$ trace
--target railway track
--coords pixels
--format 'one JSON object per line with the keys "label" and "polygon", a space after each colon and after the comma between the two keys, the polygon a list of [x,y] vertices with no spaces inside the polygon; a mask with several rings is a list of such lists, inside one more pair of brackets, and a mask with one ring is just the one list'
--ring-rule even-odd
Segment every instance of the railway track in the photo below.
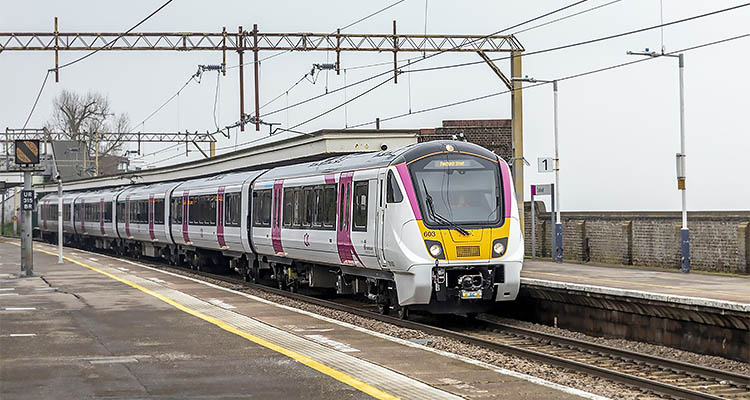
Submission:
{"label": "railway track", "polygon": [[485,348],[584,373],[624,384],[661,396],[683,399],[750,399],[750,377],[733,373],[611,347],[498,323],[482,319],[470,321],[464,318],[448,318],[449,324],[433,321],[427,323],[401,319],[377,313],[374,307],[363,307],[363,303],[346,299],[333,301],[258,284],[249,283],[237,278],[200,271],[187,270],[192,273],[308,303],[345,312],[442,337],[458,340]]}
{"label": "railway track", "polygon": [[669,359],[639,353],[503,324],[482,319],[474,321],[463,318],[442,318],[438,321],[432,318],[422,322],[401,319],[377,313],[375,307],[367,307],[365,303],[345,299],[329,300],[244,281],[236,277],[149,262],[149,266],[161,269],[167,268],[262,291],[303,302],[341,311],[433,335],[457,340],[491,350],[587,374],[627,385],[658,396],[685,399],[750,399],[750,377],[726,371],[722,371]]}

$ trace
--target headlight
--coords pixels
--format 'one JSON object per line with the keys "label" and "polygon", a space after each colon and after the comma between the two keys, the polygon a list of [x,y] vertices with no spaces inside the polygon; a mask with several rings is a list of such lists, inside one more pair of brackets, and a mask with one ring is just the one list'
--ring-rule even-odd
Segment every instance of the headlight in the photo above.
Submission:
{"label": "headlight", "polygon": [[425,240],[426,248],[431,256],[436,259],[443,260],[445,259],[445,256],[442,245],[439,241],[431,240]]}
{"label": "headlight", "polygon": [[502,256],[505,252],[507,248],[507,238],[503,238],[499,239],[495,239],[493,242],[492,249],[492,257],[498,257]]}

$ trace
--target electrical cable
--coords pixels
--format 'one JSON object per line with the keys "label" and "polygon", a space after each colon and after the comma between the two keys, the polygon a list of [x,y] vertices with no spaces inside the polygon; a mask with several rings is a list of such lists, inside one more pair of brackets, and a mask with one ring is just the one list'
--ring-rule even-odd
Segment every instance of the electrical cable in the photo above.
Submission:
{"label": "electrical cable", "polygon": [[[415,63],[423,61],[440,54],[466,46],[480,40],[484,40],[490,37],[511,29],[513,29],[565,10],[588,1],[589,0],[581,0],[567,5],[541,15],[521,22],[506,28],[497,31],[490,34],[479,37],[464,43],[455,46],[449,49],[441,50],[424,57],[419,58],[413,62]],[[341,87],[324,94],[315,96],[293,104],[288,107],[292,108],[309,102],[344,89],[347,87]],[[347,86],[348,87],[352,87],[387,74],[394,73],[395,69],[390,69],[379,74],[358,81]],[[281,108],[265,114],[261,115],[262,118],[285,110],[287,108]],[[416,72],[414,69],[410,72]]]}
{"label": "electrical cable", "polygon": [[393,7],[407,0],[399,0],[383,8],[353,22],[341,28],[340,29],[340,30],[344,30],[349,28],[372,17]]}
{"label": "electrical cable", "polygon": [[125,32],[103,46],[77,59],[54,68],[48,69],[42,85],[32,108],[24,124],[24,129],[25,129],[34,111],[48,79],[50,73],[77,63],[89,57],[112,44],[145,22],[160,11],[174,0],[169,0],[161,6]]}
{"label": "electrical cable", "polygon": [[[738,9],[750,5],[750,3],[746,3],[730,7],[669,22],[629,31],[597,38],[535,51],[520,54],[518,57],[526,57],[576,47],[595,43],[609,40],[668,26],[679,24],[703,18]],[[480,61],[468,62],[410,70],[410,73],[449,69],[480,64],[485,64],[484,60]],[[513,56],[502,56],[504,57],[492,58],[491,61],[509,60]]]}
{"label": "electrical cable", "polygon": [[580,15],[592,11],[614,4],[619,2],[623,0],[613,0],[613,1],[593,7],[562,17],[553,20],[537,25],[524,29],[512,33],[510,34],[515,35],[529,31],[545,26]]}
{"label": "electrical cable", "polygon": [[[412,115],[443,109],[482,100],[504,94],[511,93],[511,89],[493,93],[436,106],[434,106],[408,113],[400,114],[384,118],[379,118],[381,122],[397,119]],[[578,78],[627,66],[659,58],[659,56],[655,56],[636,60],[609,66],[563,77],[554,80],[559,82]],[[665,53],[663,55],[671,55],[694,50],[744,38],[750,37],[750,33],[745,34],[706,43]],[[552,79],[548,81],[540,82],[528,86],[524,86],[515,90],[524,90],[552,83]],[[365,126],[375,123],[370,121],[350,126],[349,129]]]}
{"label": "electrical cable", "polygon": [[317,115],[293,126],[288,129],[292,130],[297,128],[312,121],[325,115],[339,108],[344,106],[353,101],[354,101],[380,87],[392,79],[389,77],[378,84],[363,92],[349,100]]}
{"label": "electrical cable", "polygon": [[[396,2],[368,15],[357,20],[339,29],[340,30],[344,30],[349,28],[359,23],[393,7],[407,0],[400,0]],[[293,49],[288,49],[271,55],[264,58],[258,60],[259,63],[266,60],[274,58],[283,54],[289,53]],[[245,66],[256,63],[252,60],[251,62],[244,63],[241,65]],[[232,66],[226,68],[231,69],[238,68],[240,65],[234,65]],[[335,34],[338,32],[336,31],[329,33],[331,34]]]}
{"label": "electrical cable", "polygon": [[49,69],[46,74],[42,84],[34,102],[31,110],[23,126],[23,129],[25,129],[30,119],[34,112],[48,79],[51,71]]}
{"label": "electrical cable", "polygon": [[138,27],[144,23],[149,19],[159,12],[174,0],[168,0],[161,6],[144,18],[139,22],[123,33],[119,35],[114,39],[109,42],[103,46],[79,58],[52,69],[52,71],[59,70],[79,62],[112,45],[118,40]]}

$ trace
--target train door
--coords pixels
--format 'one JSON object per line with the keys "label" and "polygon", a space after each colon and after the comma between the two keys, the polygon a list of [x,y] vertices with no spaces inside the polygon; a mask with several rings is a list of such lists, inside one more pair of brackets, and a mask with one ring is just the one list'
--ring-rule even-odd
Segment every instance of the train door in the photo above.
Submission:
{"label": "train door", "polygon": [[352,212],[351,223],[351,241],[355,250],[361,257],[363,263],[368,267],[372,267],[376,265],[375,256],[376,258],[374,217],[375,213],[372,206],[376,191],[376,181],[363,177],[353,181],[351,192],[352,196],[351,201]]}
{"label": "train door", "polygon": [[386,263],[383,244],[384,234],[385,208],[385,201],[386,179],[387,169],[385,167],[379,171],[377,181],[376,209],[375,230],[375,250],[377,254],[377,258],[381,268],[386,268]]}

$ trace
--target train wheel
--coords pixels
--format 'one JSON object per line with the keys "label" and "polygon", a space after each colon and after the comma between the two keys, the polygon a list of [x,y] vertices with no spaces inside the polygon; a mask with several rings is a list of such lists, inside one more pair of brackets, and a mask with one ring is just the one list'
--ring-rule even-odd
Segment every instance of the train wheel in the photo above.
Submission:
{"label": "train wheel", "polygon": [[408,320],[409,318],[409,310],[407,306],[399,306],[397,310],[397,317],[402,320]]}
{"label": "train wheel", "polygon": [[387,302],[383,303],[379,302],[378,304],[377,302],[377,309],[379,314],[384,315],[388,315],[390,310],[390,306]]}

